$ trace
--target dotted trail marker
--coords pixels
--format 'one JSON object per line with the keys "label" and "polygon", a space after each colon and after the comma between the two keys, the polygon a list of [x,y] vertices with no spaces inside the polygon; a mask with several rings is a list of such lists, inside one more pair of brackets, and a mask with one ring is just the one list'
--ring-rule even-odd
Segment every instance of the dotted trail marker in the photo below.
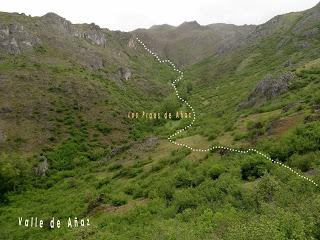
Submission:
{"label": "dotted trail marker", "polygon": [[174,89],[176,95],[179,100],[185,104],[191,109],[193,116],[191,123],[183,128],[178,130],[173,134],[168,137],[168,140],[175,145],[185,147],[195,152],[208,152],[212,150],[217,149],[230,150],[228,151],[244,154],[251,152],[253,152],[264,157],[266,159],[287,169],[299,177],[303,179],[308,181],[313,184],[317,187],[319,187],[319,185],[311,179],[307,177],[302,175],[290,167],[286,165],[281,162],[274,160],[269,156],[264,153],[252,148],[245,150],[241,150],[223,146],[214,146],[206,149],[194,148],[186,144],[177,142],[174,140],[172,138],[181,133],[192,127],[196,119],[196,114],[193,107],[184,99],[180,97],[176,84],[183,79],[184,75],[183,71],[179,70],[171,60],[167,59],[162,60],[156,53],[151,50],[137,37],[136,38],[137,42],[142,45],[144,49],[156,58],[159,63],[169,64],[173,70],[179,73],[179,77],[171,83]]}

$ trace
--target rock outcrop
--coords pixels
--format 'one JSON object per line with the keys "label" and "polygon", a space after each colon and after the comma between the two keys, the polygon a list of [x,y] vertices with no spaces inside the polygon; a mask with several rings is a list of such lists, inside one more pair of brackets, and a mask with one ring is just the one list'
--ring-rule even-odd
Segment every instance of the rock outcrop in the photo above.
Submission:
{"label": "rock outcrop", "polygon": [[48,13],[42,17],[43,21],[51,26],[56,31],[63,34],[69,34],[75,37],[83,38],[89,42],[102,47],[105,47],[107,43],[106,35],[102,29],[97,25],[93,23],[89,24],[73,24],[69,21],[65,19],[54,13]]}
{"label": "rock outcrop", "polygon": [[105,33],[101,30],[99,26],[94,24],[95,23],[90,23],[92,24],[86,25],[83,27],[79,27],[76,29],[75,30],[73,34],[74,36],[83,38],[92,43],[102,47],[106,47],[107,41]]}
{"label": "rock outcrop", "polygon": [[0,49],[1,49],[8,53],[13,54],[19,54],[27,50],[33,49],[36,45],[40,44],[40,40],[34,35],[25,29],[23,25],[16,23],[12,24],[1,24],[0,27]]}
{"label": "rock outcrop", "polygon": [[136,47],[135,42],[133,38],[130,38],[129,43],[128,41],[127,47],[136,49]]}
{"label": "rock outcrop", "polygon": [[273,75],[268,75],[262,80],[258,83],[256,87],[250,94],[248,98],[239,105],[240,108],[246,108],[255,106],[260,105],[267,100],[274,98],[288,91],[289,87],[292,82],[294,78],[294,74],[290,72],[288,72],[276,77],[271,76]]}
{"label": "rock outcrop", "polygon": [[121,76],[121,78],[127,81],[128,80],[129,80],[132,74],[131,73],[130,69],[126,67],[122,67],[119,69]]}
{"label": "rock outcrop", "polygon": [[75,28],[71,22],[60,16],[54,13],[50,12],[51,13],[48,13],[43,16],[42,15],[42,20],[47,24],[45,25],[49,25],[54,28],[54,30],[62,34],[72,34],[75,30]]}
{"label": "rock outcrop", "polygon": [[36,175],[39,176],[46,176],[47,170],[48,172],[49,165],[46,157],[42,155],[38,157],[40,162],[38,164],[34,169]]}

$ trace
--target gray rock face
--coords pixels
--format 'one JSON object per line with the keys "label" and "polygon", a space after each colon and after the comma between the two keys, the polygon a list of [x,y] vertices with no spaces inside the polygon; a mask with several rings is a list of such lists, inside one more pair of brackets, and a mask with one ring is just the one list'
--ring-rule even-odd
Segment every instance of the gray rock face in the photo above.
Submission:
{"label": "gray rock face", "polygon": [[81,30],[79,29],[75,30],[74,34],[73,34],[74,36],[83,38],[97,45],[104,47],[106,47],[107,41],[105,33],[100,29],[101,28],[93,23],[89,25],[88,26],[85,30],[81,29]]}
{"label": "gray rock face", "polygon": [[129,43],[128,41],[127,47],[132,48],[136,49],[134,48],[136,48],[135,42],[133,38],[130,38]]}
{"label": "gray rock face", "polygon": [[46,157],[44,156],[40,156],[39,158],[40,162],[39,163],[34,169],[36,175],[39,176],[46,176],[47,171],[49,167],[49,165]]}
{"label": "gray rock face", "polygon": [[42,17],[46,24],[48,24],[52,27],[58,32],[60,33],[67,34],[65,33],[71,34],[75,31],[74,27],[71,22],[60,16],[54,13],[48,13],[43,16]]}
{"label": "gray rock face", "polygon": [[56,31],[63,34],[69,34],[76,37],[82,38],[86,40],[91,43],[104,47],[106,46],[107,41],[105,33],[101,30],[99,26],[94,24],[95,23],[87,24],[73,24],[69,21],[65,19],[54,13],[48,13],[42,17],[43,20],[52,27]]}
{"label": "gray rock face", "polygon": [[119,70],[122,78],[126,80],[126,81],[129,80],[131,76],[131,72],[129,68],[125,67],[121,67]]}
{"label": "gray rock face", "polygon": [[131,146],[124,145],[122,146],[118,146],[112,149],[110,153],[110,157],[112,157],[123,152],[129,148]]}
{"label": "gray rock face", "polygon": [[[118,154],[120,154],[125,151],[127,150],[131,151],[132,149],[140,151],[149,151],[155,148],[156,146],[159,142],[160,141],[158,137],[149,137],[142,140],[131,142],[129,144],[121,146],[118,146],[112,149],[110,153],[109,159],[113,157]],[[107,160],[108,159],[102,161],[102,162]]]}
{"label": "gray rock face", "polygon": [[8,53],[15,54],[19,54],[27,50],[33,49],[33,47],[39,44],[40,40],[35,36],[26,30],[25,29],[23,25],[16,23],[15,24],[1,25],[0,26],[0,49],[1,49]]}
{"label": "gray rock face", "polygon": [[154,148],[159,142],[159,138],[157,137],[149,137],[145,139],[140,142],[136,143],[134,147],[136,148],[134,149],[144,150],[142,151],[147,151]]}
{"label": "gray rock face", "polygon": [[294,74],[290,72],[286,73],[284,73],[281,75],[277,77],[273,77],[272,75],[268,75],[262,80],[257,84],[256,88],[252,91],[247,99],[239,105],[240,108],[244,108],[256,106],[261,104],[267,100],[271,99],[280,95],[288,91],[289,87],[291,83],[294,78]]}

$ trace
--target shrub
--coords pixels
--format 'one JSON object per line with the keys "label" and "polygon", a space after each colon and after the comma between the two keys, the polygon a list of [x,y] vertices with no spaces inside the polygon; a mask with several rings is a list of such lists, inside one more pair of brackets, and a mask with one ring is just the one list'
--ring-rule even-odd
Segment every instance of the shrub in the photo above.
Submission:
{"label": "shrub", "polygon": [[266,175],[262,177],[257,186],[257,199],[261,201],[268,202],[270,202],[274,200],[275,194],[279,189],[279,184],[275,179],[274,177],[268,174],[266,174]]}
{"label": "shrub", "polygon": [[112,196],[110,200],[111,205],[116,206],[121,206],[126,204],[127,202],[127,197],[123,194],[119,193],[119,194]]}
{"label": "shrub", "polygon": [[268,166],[265,162],[259,161],[255,161],[251,162],[248,162],[242,165],[241,170],[241,175],[243,180],[251,180],[262,177],[265,173],[269,171],[269,167]]}
{"label": "shrub", "polygon": [[122,165],[118,163],[113,163],[115,164],[111,164],[108,168],[108,170],[112,171],[117,170],[123,167],[122,166]]}
{"label": "shrub", "polygon": [[106,177],[104,178],[97,183],[96,186],[99,190],[100,188],[109,184],[111,180],[109,177]]}
{"label": "shrub", "polygon": [[180,104],[175,97],[174,98],[170,98],[164,101],[164,102],[161,108],[161,112],[166,113],[164,112],[171,113],[172,117],[172,119],[176,119],[176,111],[179,109],[180,105]]}
{"label": "shrub", "polygon": [[65,170],[74,168],[73,160],[78,154],[79,149],[79,145],[72,141],[67,141],[59,146],[54,150],[48,153],[47,152],[47,157],[54,168],[61,170]]}
{"label": "shrub", "polygon": [[174,201],[174,205],[178,213],[180,213],[189,208],[196,208],[198,204],[197,197],[190,189],[184,189],[186,190],[182,190],[175,193],[173,203]]}
{"label": "shrub", "polygon": [[222,167],[218,166],[214,166],[210,168],[208,172],[209,177],[213,180],[214,180],[218,179],[220,175],[224,172],[224,169]]}
{"label": "shrub", "polygon": [[10,191],[15,191],[20,184],[22,183],[26,183],[28,179],[31,175],[31,165],[30,165],[28,160],[19,155],[11,154],[12,155],[6,154],[1,154],[0,157],[0,183],[1,181],[0,188],[0,202],[7,200],[6,199],[6,193]]}
{"label": "shrub", "polygon": [[313,168],[318,160],[320,156],[320,152],[318,151],[316,152],[311,152],[303,155],[295,154],[291,156],[288,162],[289,165],[293,167],[295,167],[299,169],[303,172],[305,172]]}
{"label": "shrub", "polygon": [[320,150],[320,124],[317,122],[313,122],[308,124],[302,125],[295,130],[294,132],[283,139],[279,142],[269,142],[267,146],[265,146],[273,159],[278,159],[281,161],[285,161],[291,156],[296,153],[300,154],[304,154],[309,152],[316,151]]}
{"label": "shrub", "polygon": [[112,177],[114,178],[123,177],[127,177],[131,178],[136,177],[139,173],[143,172],[143,169],[141,168],[135,168],[130,167],[126,168],[123,168],[117,173]]}
{"label": "shrub", "polygon": [[179,172],[178,173],[175,178],[175,185],[177,188],[190,187],[193,185],[192,177],[191,177],[190,173],[186,172],[188,171],[182,170]]}
{"label": "shrub", "polygon": [[112,128],[107,124],[103,123],[97,123],[95,126],[97,130],[98,130],[105,135],[110,132],[111,132]]}
{"label": "shrub", "polygon": [[187,156],[191,153],[191,150],[187,148],[180,148],[177,150],[175,150],[171,152],[171,156],[180,160]]}
{"label": "shrub", "polygon": [[247,133],[236,132],[238,133],[235,133],[234,137],[234,141],[237,141],[245,139],[249,136],[248,135]]}
{"label": "shrub", "polygon": [[143,191],[142,187],[138,184],[134,183],[135,184],[129,184],[125,186],[124,191],[127,195],[131,195],[134,199],[138,198],[143,197]]}

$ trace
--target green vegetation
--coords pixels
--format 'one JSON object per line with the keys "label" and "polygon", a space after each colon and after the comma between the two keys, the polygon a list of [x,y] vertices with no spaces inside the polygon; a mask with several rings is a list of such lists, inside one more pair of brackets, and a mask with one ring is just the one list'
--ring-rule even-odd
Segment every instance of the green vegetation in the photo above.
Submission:
{"label": "green vegetation", "polygon": [[[31,18],[17,14],[0,13],[0,19],[4,24],[13,22],[23,24],[27,30],[41,37],[41,44],[33,49],[16,54],[7,54],[1,47],[0,70],[0,181],[0,239],[220,239],[227,240],[320,239],[320,201],[319,188],[285,168],[275,164],[258,154],[239,154],[229,151],[194,152],[167,142],[167,137],[188,124],[191,120],[165,120],[131,119],[127,117],[129,111],[167,112],[190,111],[185,105],[178,101],[169,83],[178,76],[168,65],[160,64],[138,46],[130,47],[131,33],[121,33],[100,29],[109,42],[103,47],[73,35],[64,28],[68,23],[54,16],[43,18]],[[194,108],[197,114],[194,126],[176,137],[177,141],[201,148],[220,145],[243,149],[254,148],[289,166],[299,173],[320,184],[320,110],[319,31],[312,30],[320,26],[307,17],[319,11],[318,7],[306,12],[286,15],[264,25],[239,47],[210,56],[198,46],[192,50],[190,46],[195,43],[187,36],[167,48],[180,47],[171,55],[180,63],[191,54],[197,54],[199,61],[184,68],[184,78],[178,85],[179,92]],[[243,107],[242,103],[255,93],[256,86],[269,74],[280,76],[284,73],[293,73],[295,78],[277,94],[268,94],[249,107]],[[61,220],[64,226],[60,229],[18,227],[18,217],[38,217],[48,222],[53,217]],[[90,218],[91,225],[83,228],[66,228],[68,217]],[[127,81],[118,69],[127,67],[132,73]],[[188,34],[181,27],[176,30],[177,36]],[[79,25],[79,31],[91,29],[86,25]],[[301,20],[306,22],[301,30]],[[157,26],[149,31],[156,32]],[[201,30],[191,30],[195,34]],[[211,31],[202,36],[210,36]],[[203,46],[211,45],[207,41]]]}

